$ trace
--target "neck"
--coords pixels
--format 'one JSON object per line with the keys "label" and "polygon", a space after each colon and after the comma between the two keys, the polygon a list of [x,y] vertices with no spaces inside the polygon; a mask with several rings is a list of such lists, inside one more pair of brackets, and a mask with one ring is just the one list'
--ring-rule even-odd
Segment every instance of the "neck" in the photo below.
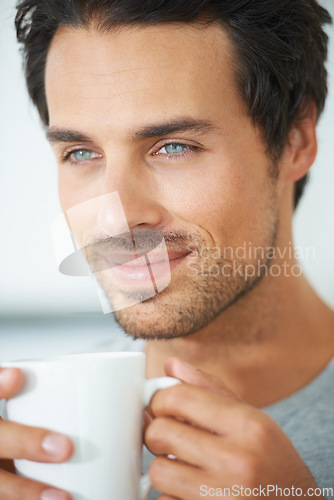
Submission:
{"label": "neck", "polygon": [[[326,365],[334,355],[334,314],[319,298],[304,277],[284,276],[282,272],[280,277],[266,277],[253,289],[223,312],[205,328],[187,337],[170,340],[148,341],[147,346],[148,377],[163,375],[163,363],[169,356],[176,356],[204,371],[223,379],[228,386],[252,405],[259,407],[267,406],[296,392],[316,376]],[[296,264],[294,257],[284,260],[290,267]]]}

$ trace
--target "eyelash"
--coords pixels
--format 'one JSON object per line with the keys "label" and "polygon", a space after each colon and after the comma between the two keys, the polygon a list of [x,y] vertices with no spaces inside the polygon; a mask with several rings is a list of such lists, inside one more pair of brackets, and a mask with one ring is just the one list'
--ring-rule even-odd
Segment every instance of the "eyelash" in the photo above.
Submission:
{"label": "eyelash", "polygon": [[[186,144],[172,141],[166,143],[160,147],[156,153],[152,153],[154,157],[158,156],[162,156],[164,158],[168,160],[173,160],[178,158],[190,156],[192,152],[200,151],[200,147],[188,144]],[[181,153],[176,153],[172,154],[168,153],[159,153],[160,150],[169,145],[181,146],[185,148],[185,150]]]}
{"label": "eyelash", "polygon": [[[201,147],[192,145],[181,143],[171,141],[166,143],[159,148],[157,152],[153,153],[153,157],[162,156],[168,160],[172,160],[183,157],[187,157],[193,152],[199,151]],[[73,149],[65,152],[61,159],[61,163],[65,163],[70,162],[68,163],[79,165],[77,164],[83,163],[83,164],[88,162],[100,159],[101,158],[95,158],[91,160],[87,160],[81,162],[70,159],[71,155],[79,151],[83,150],[92,152],[94,151],[81,147],[79,148]],[[159,151],[169,145],[181,146],[186,149],[181,153],[173,153],[175,154],[167,153],[159,153]]]}
{"label": "eyelash", "polygon": [[93,152],[93,151],[83,147],[81,147],[67,151],[62,155],[61,159],[61,163],[65,163],[70,162],[68,163],[75,164],[86,163],[86,162],[95,160],[101,158],[95,158],[92,160],[87,160],[82,162],[71,160],[70,159],[71,155],[77,152],[78,151],[86,151]]}

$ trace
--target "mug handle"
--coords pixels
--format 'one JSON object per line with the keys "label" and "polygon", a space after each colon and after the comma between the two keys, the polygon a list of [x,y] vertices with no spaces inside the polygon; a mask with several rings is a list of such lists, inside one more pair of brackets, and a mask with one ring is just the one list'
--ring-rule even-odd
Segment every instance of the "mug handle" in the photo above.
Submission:
{"label": "mug handle", "polygon": [[[178,379],[171,377],[159,377],[157,378],[148,379],[144,383],[144,403],[145,409],[149,405],[153,396],[158,390],[170,387],[177,385],[181,383]],[[140,500],[147,500],[148,495],[151,489],[151,483],[147,473],[141,477],[140,483],[140,487],[139,496]]]}

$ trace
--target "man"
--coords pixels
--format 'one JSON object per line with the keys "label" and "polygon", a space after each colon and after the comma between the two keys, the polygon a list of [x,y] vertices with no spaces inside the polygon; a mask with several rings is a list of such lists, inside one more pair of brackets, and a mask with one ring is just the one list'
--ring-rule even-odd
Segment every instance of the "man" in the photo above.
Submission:
{"label": "man", "polygon": [[[172,277],[170,285],[161,293],[128,308],[115,311],[116,319],[129,335],[146,340],[148,377],[170,374],[185,383],[157,393],[151,404],[151,422],[146,428],[145,443],[155,456],[148,470],[155,490],[151,498],[166,500],[221,496],[224,488],[240,492],[243,487],[252,497],[264,494],[260,487],[273,485],[272,496],[327,495],[331,492],[315,489],[334,487],[333,388],[334,314],[316,294],[299,271],[292,248],[292,216],[317,150],[315,127],[324,105],[326,93],[326,38],[321,25],[330,21],[328,14],[313,0],[250,0],[134,2],[130,1],[27,0],[20,2],[17,18],[18,40],[24,44],[28,89],[44,123],[59,164],[59,192],[64,212],[98,196],[118,191],[130,230],[155,229],[164,236],[168,250]],[[64,437],[50,435],[46,430],[27,428],[8,422],[0,422],[0,452],[2,457],[58,462],[70,458],[73,445]],[[0,475],[0,498],[59,499],[68,495],[4,471]],[[23,383],[19,371],[1,371],[0,397],[11,397]],[[113,288],[104,277],[100,282],[112,302]]]}

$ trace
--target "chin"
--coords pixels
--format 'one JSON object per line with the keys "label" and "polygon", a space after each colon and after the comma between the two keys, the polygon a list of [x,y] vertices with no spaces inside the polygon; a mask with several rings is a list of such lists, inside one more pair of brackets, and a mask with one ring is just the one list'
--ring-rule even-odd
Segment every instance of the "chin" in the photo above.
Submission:
{"label": "chin", "polygon": [[207,325],[213,318],[206,314],[194,315],[193,311],[189,311],[186,305],[179,295],[176,300],[172,300],[169,294],[167,299],[167,294],[163,298],[160,294],[146,301],[116,312],[114,314],[117,322],[125,332],[135,338],[150,340],[168,340],[187,337]]}

